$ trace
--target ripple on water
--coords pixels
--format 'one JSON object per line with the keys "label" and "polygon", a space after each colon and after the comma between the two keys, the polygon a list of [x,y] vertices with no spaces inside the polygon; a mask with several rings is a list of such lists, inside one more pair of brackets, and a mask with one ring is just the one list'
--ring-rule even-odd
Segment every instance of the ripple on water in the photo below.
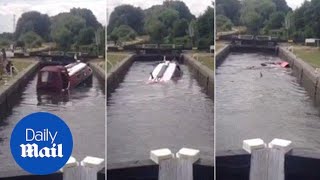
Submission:
{"label": "ripple on water", "polygon": [[108,156],[108,163],[120,162],[125,161],[144,160],[149,158],[149,151],[153,149],[162,148],[169,148],[175,152],[183,147],[200,148],[200,151],[209,156],[213,157],[213,101],[203,93],[201,88],[190,73],[187,66],[182,65],[182,69],[184,73],[181,79],[176,82],[146,84],[149,73],[153,68],[155,62],[135,62],[130,69],[124,80],[108,100],[107,115],[108,129],[107,136],[108,142],[107,146]]}
{"label": "ripple on water", "polygon": [[[272,61],[279,61],[279,57],[256,53],[247,54],[231,53],[217,70],[216,81],[217,86],[216,90],[217,128],[216,126],[217,141],[216,146],[217,150],[241,149],[243,139],[257,138],[261,138],[268,142],[275,138],[280,138],[292,140],[295,147],[302,147],[314,149],[320,148],[320,144],[317,139],[320,137],[320,133],[319,129],[320,125],[319,111],[313,104],[303,87],[300,86],[295,77],[291,75],[291,69],[286,69],[274,67],[261,67],[261,62]],[[254,65],[252,70],[247,68]]]}

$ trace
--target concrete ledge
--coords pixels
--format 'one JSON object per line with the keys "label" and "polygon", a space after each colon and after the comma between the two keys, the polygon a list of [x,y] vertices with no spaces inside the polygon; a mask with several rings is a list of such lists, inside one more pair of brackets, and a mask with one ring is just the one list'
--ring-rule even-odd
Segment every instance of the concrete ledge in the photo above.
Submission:
{"label": "concrete ledge", "polygon": [[115,65],[108,73],[107,71],[107,96],[109,97],[112,92],[116,89],[119,84],[123,79],[134,60],[134,55],[130,55],[128,56],[120,62]]}
{"label": "concrete ledge", "polygon": [[188,55],[184,54],[183,53],[183,57],[184,63],[188,65],[191,70],[194,74],[199,83],[203,88],[208,96],[212,99],[214,99],[214,71],[210,69],[198,61]]}
{"label": "concrete ledge", "polygon": [[[3,85],[0,89],[0,113],[1,111],[0,117],[4,117],[11,109],[15,104],[16,102],[17,101],[13,100],[17,98],[16,93],[20,92],[26,85],[30,79],[36,72],[40,65],[40,61],[35,61],[28,67],[20,72],[14,77],[9,81],[7,85]],[[16,98],[11,98],[14,97]]]}
{"label": "concrete ledge", "polygon": [[94,62],[90,62],[88,63],[91,68],[92,69],[94,74],[103,85],[103,87],[105,87],[105,83],[106,77],[105,79],[106,75],[104,74],[106,74],[104,69],[99,66],[99,65]]}
{"label": "concrete ledge", "polygon": [[[107,164],[107,179],[109,180],[128,179],[137,179],[156,180],[158,179],[159,167],[158,165],[150,160],[146,160],[142,161],[135,161],[123,163],[111,164]],[[214,176],[213,175],[214,172],[213,161],[207,162],[209,160],[203,160],[197,161],[193,166],[193,171],[194,179],[197,180],[212,180]],[[203,164],[212,164],[210,165],[205,165]]]}
{"label": "concrete ledge", "polygon": [[291,52],[283,47],[279,47],[279,57],[283,59],[284,60],[288,61],[293,71],[294,76],[296,76],[298,80],[299,83],[303,86],[314,101],[319,102],[320,98],[320,94],[318,86],[319,76],[320,75],[315,73],[315,69],[313,67],[296,56]]}
{"label": "concrete ledge", "polygon": [[215,63],[216,67],[220,66],[226,58],[226,57],[230,52],[231,45],[227,44],[229,45],[226,45],[215,54]]}

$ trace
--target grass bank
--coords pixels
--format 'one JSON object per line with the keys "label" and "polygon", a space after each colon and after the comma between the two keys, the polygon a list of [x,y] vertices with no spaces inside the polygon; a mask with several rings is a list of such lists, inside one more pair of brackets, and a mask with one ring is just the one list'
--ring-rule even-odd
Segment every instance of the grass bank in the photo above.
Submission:
{"label": "grass bank", "polygon": [[107,57],[106,61],[107,59],[106,63],[103,63],[104,65],[106,64],[107,68],[107,72],[114,66],[118,63],[120,62],[130,54],[124,53],[107,53]]}
{"label": "grass bank", "polygon": [[315,68],[320,68],[320,49],[316,47],[303,46],[299,46],[295,45],[297,46],[293,46],[293,53],[300,58],[308,63]]}

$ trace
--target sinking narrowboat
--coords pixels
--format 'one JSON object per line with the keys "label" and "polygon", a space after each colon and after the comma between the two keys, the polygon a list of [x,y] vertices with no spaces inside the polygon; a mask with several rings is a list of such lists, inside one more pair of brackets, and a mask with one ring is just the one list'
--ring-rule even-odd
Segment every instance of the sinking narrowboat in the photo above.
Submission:
{"label": "sinking narrowboat", "polygon": [[71,89],[77,86],[81,83],[92,77],[92,70],[87,64],[80,62],[75,62],[77,63],[72,63],[68,65],[64,66],[59,65],[55,66],[46,66],[41,69],[38,74],[37,88],[38,90],[59,91],[63,91]]}
{"label": "sinking narrowboat", "polygon": [[181,76],[182,74],[181,68],[180,67],[178,63],[174,61],[169,61],[164,58],[163,62],[159,63],[155,68],[150,74],[149,81],[152,82],[163,82],[168,81]]}

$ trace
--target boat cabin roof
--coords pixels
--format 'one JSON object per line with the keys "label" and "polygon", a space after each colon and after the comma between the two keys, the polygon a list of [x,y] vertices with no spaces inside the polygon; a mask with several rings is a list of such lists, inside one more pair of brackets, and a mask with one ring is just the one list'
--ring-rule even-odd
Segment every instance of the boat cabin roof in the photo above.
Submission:
{"label": "boat cabin roof", "polygon": [[42,72],[46,71],[51,72],[62,72],[62,71],[67,69],[63,66],[47,66],[43,67],[40,71]]}
{"label": "boat cabin roof", "polygon": [[79,63],[75,63],[65,66],[67,69],[69,76],[71,76],[83,69],[87,66],[85,63],[77,62]]}

